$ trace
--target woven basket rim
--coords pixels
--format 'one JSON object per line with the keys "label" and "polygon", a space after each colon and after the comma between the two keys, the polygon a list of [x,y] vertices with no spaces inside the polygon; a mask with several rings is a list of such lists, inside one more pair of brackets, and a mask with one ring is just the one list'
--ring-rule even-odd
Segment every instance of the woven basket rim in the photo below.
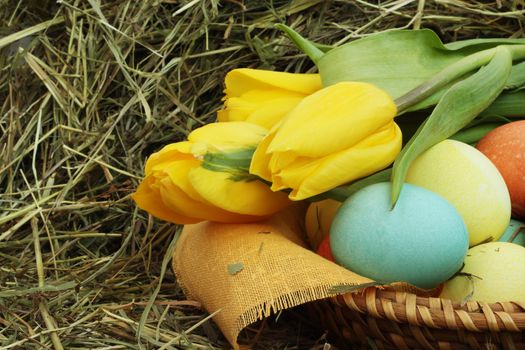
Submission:
{"label": "woven basket rim", "polygon": [[387,319],[399,323],[406,323],[417,326],[423,326],[436,329],[463,330],[478,332],[525,332],[525,302],[504,302],[492,303],[469,301],[464,304],[454,303],[448,299],[433,297],[424,297],[408,292],[389,290],[382,290],[375,287],[369,287],[359,291],[331,297],[331,302],[361,313],[367,313],[377,318]]}

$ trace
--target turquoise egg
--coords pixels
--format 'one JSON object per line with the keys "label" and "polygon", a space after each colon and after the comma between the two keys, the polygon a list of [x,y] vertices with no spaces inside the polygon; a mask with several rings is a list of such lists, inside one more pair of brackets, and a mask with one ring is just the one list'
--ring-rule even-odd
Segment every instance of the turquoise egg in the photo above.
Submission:
{"label": "turquoise egg", "polygon": [[[525,247],[525,223],[511,218],[509,225],[502,235],[498,241],[503,242],[509,242],[517,244]],[[513,240],[510,239],[517,233]],[[521,229],[518,231],[516,230]]]}
{"label": "turquoise egg", "polygon": [[446,200],[433,192],[414,185],[405,184],[395,207],[391,210],[391,183],[379,183],[363,188],[344,202],[335,217],[330,230],[331,248],[336,262],[356,273],[382,283],[403,281],[424,289],[432,288],[454,275],[462,266],[469,244],[469,238],[464,221],[455,208]]}

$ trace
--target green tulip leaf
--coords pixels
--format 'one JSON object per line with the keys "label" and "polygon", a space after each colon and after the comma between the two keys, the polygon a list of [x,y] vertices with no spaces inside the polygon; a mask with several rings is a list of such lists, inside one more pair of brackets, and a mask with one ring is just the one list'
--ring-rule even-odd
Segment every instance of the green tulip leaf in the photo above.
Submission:
{"label": "green tulip leaf", "polygon": [[285,25],[281,24],[276,24],[275,27],[285,32],[288,36],[294,43],[298,47],[305,53],[306,53],[313,62],[317,64],[318,60],[323,57],[326,51],[322,51],[317,45],[310,41],[304,38],[298,33],[289,27]]}
{"label": "green tulip leaf", "polygon": [[[417,30],[400,30],[381,32],[332,49],[325,53],[317,48],[315,44],[302,37],[292,29],[281,24],[277,27],[284,31],[297,46],[311,58],[318,67],[324,87],[343,81],[359,81],[371,83],[385,90],[396,100],[430,80],[448,67],[473,55],[471,65],[459,64],[461,68],[456,76],[451,75],[436,90],[415,104],[408,106],[407,111],[413,111],[427,108],[436,104],[451,86],[472,74],[480,67],[488,63],[492,53],[480,54],[501,45],[525,47],[525,39],[478,39],[459,41],[444,45],[436,34],[429,29]],[[508,86],[523,85],[523,67],[513,69]],[[513,56],[514,60],[524,59],[525,53]]]}
{"label": "green tulip leaf", "polygon": [[514,92],[505,92],[500,95],[489,107],[480,114],[480,117],[486,117],[503,116],[513,118],[517,118],[521,119],[525,118],[525,90]]}
{"label": "green tulip leaf", "polygon": [[465,127],[465,129],[470,128],[484,124],[505,124],[511,122],[512,122],[512,120],[506,117],[500,115],[486,116],[481,114],[477,117]]}
{"label": "green tulip leaf", "polygon": [[[444,45],[436,34],[432,30],[425,29],[421,30],[406,30],[382,32],[350,43],[330,51],[316,60],[325,87],[343,81],[362,81],[371,83],[384,89],[395,99],[402,96],[430,79],[448,66],[480,51],[485,51],[500,45],[525,45],[525,39],[479,39],[455,42],[450,44]],[[511,73],[510,85],[523,85],[525,79],[522,64],[518,64]],[[421,109],[434,105],[442,95],[442,90],[410,110]],[[478,67],[473,67],[473,71],[487,62],[480,61]]]}
{"label": "green tulip leaf", "polygon": [[469,144],[475,144],[489,132],[498,127],[504,124],[502,123],[484,123],[468,128],[466,128],[449,137],[451,139],[455,140]]}
{"label": "green tulip leaf", "polygon": [[467,53],[471,53],[483,50],[502,45],[525,45],[525,39],[495,38],[480,38],[476,39],[462,40],[449,43],[444,45],[447,49],[452,50],[463,50]]}
{"label": "green tulip leaf", "polygon": [[392,177],[392,202],[394,206],[402,188],[409,167],[412,161],[423,152],[432,146],[450,137],[470,123],[475,117],[492,103],[503,90],[511,72],[512,64],[512,53],[508,46],[500,46],[495,49],[493,56],[488,64],[475,73],[455,84],[446,91],[431,114],[425,121],[403,149],[394,162]]}
{"label": "green tulip leaf", "polygon": [[466,56],[460,52],[447,50],[434,32],[425,29],[416,31],[388,31],[357,40],[328,52],[318,60],[318,66],[324,86],[331,85],[343,81],[362,81],[374,84],[385,90],[395,99],[405,94],[423,83],[449,65]]}
{"label": "green tulip leaf", "polygon": [[511,74],[508,81],[507,82],[506,86],[508,89],[519,90],[525,89],[525,62],[520,62],[522,63],[515,64],[512,68]]}

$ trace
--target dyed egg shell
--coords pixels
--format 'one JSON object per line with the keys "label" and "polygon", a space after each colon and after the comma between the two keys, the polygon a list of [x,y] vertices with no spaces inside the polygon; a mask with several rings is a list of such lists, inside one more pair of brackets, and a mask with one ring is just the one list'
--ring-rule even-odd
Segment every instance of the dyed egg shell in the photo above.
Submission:
{"label": "dyed egg shell", "polygon": [[318,202],[314,202],[308,207],[305,220],[305,227],[308,241],[313,249],[317,250],[322,241],[329,233],[334,216],[342,204],[341,202],[330,199],[326,199]]}
{"label": "dyed egg shell", "polygon": [[456,208],[463,218],[469,234],[469,245],[473,246],[486,241],[499,239],[507,227],[510,219],[511,210],[509,193],[501,175],[488,158],[475,148],[467,144],[453,140],[445,140],[432,147],[422,154],[411,164],[406,177],[407,182],[427,189],[440,195],[446,199]]}
{"label": "dyed egg shell", "polygon": [[476,147],[493,162],[503,177],[509,190],[512,206],[513,217],[525,219],[525,120],[521,120],[503,125],[493,130],[483,137],[476,146]]}
{"label": "dyed egg shell", "polygon": [[328,234],[322,241],[317,250],[317,254],[321,256],[330,261],[335,262],[335,260],[332,253],[330,245],[330,237]]}
{"label": "dyed egg shell", "polygon": [[[446,282],[440,297],[450,299],[457,302],[463,302],[469,300],[488,302],[525,301],[525,248],[516,244],[503,242],[491,242],[476,246],[469,250],[465,259],[465,264],[461,274]],[[471,278],[463,274],[472,274]]]}
{"label": "dyed egg shell", "polygon": [[509,225],[499,240],[501,242],[509,242],[517,244],[525,247],[525,223],[517,220],[511,219]]}
{"label": "dyed egg shell", "polygon": [[395,208],[391,210],[391,183],[378,183],[364,188],[357,192],[344,203],[334,218],[330,232],[331,248],[336,262],[356,273],[383,283],[403,281],[424,289],[433,288],[450,277],[461,268],[464,257],[468,248],[468,236],[464,222],[455,208],[443,198],[428,190],[409,184],[404,185]]}

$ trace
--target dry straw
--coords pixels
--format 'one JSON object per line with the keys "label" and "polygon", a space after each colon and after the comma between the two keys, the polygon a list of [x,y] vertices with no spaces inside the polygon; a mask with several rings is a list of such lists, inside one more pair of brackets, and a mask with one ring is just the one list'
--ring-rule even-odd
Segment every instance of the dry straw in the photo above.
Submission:
{"label": "dry straw", "polygon": [[[41,1],[1,0],[0,11],[0,349],[134,349],[219,348],[226,343],[197,304],[184,297],[167,263],[178,228],[155,220],[135,208],[129,197],[140,178],[146,156],[167,143],[180,140],[192,129],[213,120],[221,101],[223,75],[232,68],[251,67],[307,72],[313,67],[273,25],[285,22],[315,42],[341,44],[377,31],[399,28],[431,27],[446,41],[480,36],[523,37],[523,0],[474,2],[453,0],[426,1],[402,0],[376,2],[362,1],[236,1],[196,0],[183,2],[167,0],[143,1],[119,0],[45,0]],[[268,335],[258,329],[260,348],[306,347],[317,344],[292,324],[279,319],[278,327],[266,327]]]}

